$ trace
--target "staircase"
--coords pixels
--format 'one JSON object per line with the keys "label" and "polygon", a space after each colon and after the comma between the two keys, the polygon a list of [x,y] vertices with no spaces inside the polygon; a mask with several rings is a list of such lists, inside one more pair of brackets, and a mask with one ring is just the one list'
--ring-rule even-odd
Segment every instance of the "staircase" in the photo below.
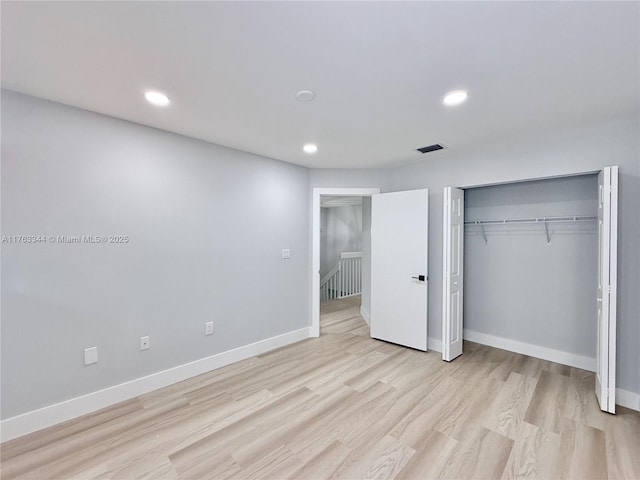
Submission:
{"label": "staircase", "polygon": [[320,301],[325,302],[331,300],[343,298],[361,294],[362,278],[361,272],[362,256],[362,252],[342,252],[336,266],[329,271],[321,280],[320,285]]}

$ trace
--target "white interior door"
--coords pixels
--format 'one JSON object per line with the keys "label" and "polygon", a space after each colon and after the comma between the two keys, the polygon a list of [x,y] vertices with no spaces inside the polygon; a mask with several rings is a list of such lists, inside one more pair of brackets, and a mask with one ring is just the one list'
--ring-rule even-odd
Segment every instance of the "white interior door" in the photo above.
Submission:
{"label": "white interior door", "polygon": [[444,187],[443,233],[443,301],[442,352],[443,360],[450,361],[462,354],[463,340],[463,269],[464,247],[464,190],[450,187]]}
{"label": "white interior door", "polygon": [[374,338],[425,351],[427,350],[427,302],[428,258],[427,253],[428,243],[428,189],[372,195],[371,240],[371,335]]}
{"label": "white interior door", "polygon": [[598,176],[598,274],[597,307],[598,312],[596,374],[596,393],[601,409],[610,413],[615,413],[616,311],[617,269],[617,220],[618,186],[618,166],[604,168]]}

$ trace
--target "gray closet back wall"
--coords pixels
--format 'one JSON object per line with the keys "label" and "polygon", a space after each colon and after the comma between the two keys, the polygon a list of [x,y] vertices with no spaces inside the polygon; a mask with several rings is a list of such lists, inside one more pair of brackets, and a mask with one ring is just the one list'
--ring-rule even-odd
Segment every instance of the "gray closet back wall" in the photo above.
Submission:
{"label": "gray closet back wall", "polygon": [[[465,227],[465,266],[464,321],[465,329],[589,357],[596,357],[596,343],[597,222],[593,221],[548,223],[550,239],[548,244],[544,224],[485,225],[486,243],[480,226]],[[516,219],[535,217],[582,216],[597,216],[597,175],[579,176],[468,189],[465,193],[465,221]]]}

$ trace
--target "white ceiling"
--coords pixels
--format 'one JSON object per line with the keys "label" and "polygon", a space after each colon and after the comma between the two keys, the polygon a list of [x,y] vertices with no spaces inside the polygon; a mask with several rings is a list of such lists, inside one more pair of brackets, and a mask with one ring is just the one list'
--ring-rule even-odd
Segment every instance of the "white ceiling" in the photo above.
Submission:
{"label": "white ceiling", "polygon": [[[2,86],[14,90],[297,164],[316,167],[373,167],[420,161],[507,137],[565,127],[638,111],[640,103],[640,4],[636,2],[135,2],[2,2]],[[161,89],[171,97],[172,105],[161,110],[146,103],[142,94],[147,89]],[[440,100],[446,91],[462,88],[469,90],[468,103],[455,108],[445,107]],[[438,142],[448,149],[422,156],[413,149]],[[294,99],[300,89],[314,90],[315,101],[305,104]],[[320,151],[311,157],[301,151],[305,142],[317,142]]]}

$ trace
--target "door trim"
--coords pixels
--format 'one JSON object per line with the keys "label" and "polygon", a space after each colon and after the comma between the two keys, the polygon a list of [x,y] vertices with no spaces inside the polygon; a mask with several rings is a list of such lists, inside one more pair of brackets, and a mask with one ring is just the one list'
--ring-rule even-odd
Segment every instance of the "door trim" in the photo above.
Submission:
{"label": "door trim", "polygon": [[320,242],[320,225],[321,207],[320,200],[322,195],[331,196],[369,196],[381,193],[379,187],[363,188],[338,187],[334,188],[324,187],[314,187],[312,190],[312,236],[311,275],[311,318],[310,337],[319,337],[320,331]]}
{"label": "door trim", "polygon": [[506,185],[516,183],[521,183],[533,181],[554,179],[559,178],[567,178],[576,176],[591,175],[596,175],[600,173],[601,169],[594,170],[583,170],[569,171],[565,173],[552,174],[548,175],[516,177],[501,180],[466,184],[459,184],[454,187],[465,190],[474,188],[478,188],[492,186]]}

